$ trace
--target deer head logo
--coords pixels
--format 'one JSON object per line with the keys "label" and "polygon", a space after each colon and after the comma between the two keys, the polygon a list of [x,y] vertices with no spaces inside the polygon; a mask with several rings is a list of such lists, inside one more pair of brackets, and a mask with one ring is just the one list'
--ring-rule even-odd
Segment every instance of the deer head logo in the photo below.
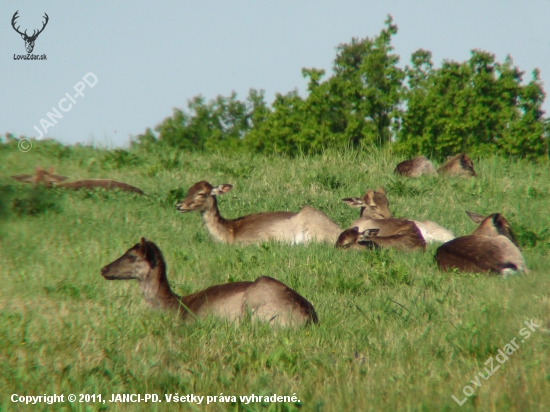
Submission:
{"label": "deer head logo", "polygon": [[16,20],[18,17],[18,11],[16,11],[12,19],[12,26],[17,33],[19,33],[25,42],[25,46],[28,54],[33,52],[34,46],[36,40],[39,34],[43,31],[47,24],[49,19],[48,14],[44,13],[45,22],[44,20],[43,26],[38,32],[34,30],[32,35],[30,36],[27,35],[27,30],[24,32],[19,31],[19,26],[15,28]]}

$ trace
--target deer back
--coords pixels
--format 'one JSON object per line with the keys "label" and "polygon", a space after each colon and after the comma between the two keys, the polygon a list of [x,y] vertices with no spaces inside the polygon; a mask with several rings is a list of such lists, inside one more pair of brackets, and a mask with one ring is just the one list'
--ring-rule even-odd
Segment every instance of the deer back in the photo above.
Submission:
{"label": "deer back", "polygon": [[422,175],[427,174],[437,174],[437,173],[432,163],[424,156],[419,156],[412,159],[408,160],[402,162],[397,165],[394,171],[395,174],[399,174],[408,177],[416,178]]}
{"label": "deer back", "polygon": [[253,317],[261,321],[265,321],[282,326],[295,326],[312,323],[318,324],[317,315],[312,304],[292,289],[287,286],[283,283],[267,276],[262,276],[249,286],[245,293],[244,300],[245,306],[252,311]]}
{"label": "deer back", "polygon": [[208,288],[193,294],[181,297],[180,301],[182,305],[180,311],[183,317],[188,320],[192,320],[194,317],[201,318],[211,315],[233,321],[243,317],[244,296],[246,291],[253,282],[236,282],[226,284],[212,286]]}
{"label": "deer back", "polygon": [[457,238],[440,246],[437,250],[435,258],[439,267],[445,270],[455,268],[465,272],[472,272],[477,273],[492,272],[501,274],[505,274],[511,271],[517,271],[526,272],[526,265],[523,256],[517,247],[505,236],[489,237],[469,235]]}
{"label": "deer back", "polygon": [[71,182],[68,182],[57,185],[59,187],[71,189],[75,190],[84,189],[88,189],[101,188],[109,190],[114,189],[118,189],[122,191],[137,193],[144,196],[144,192],[140,189],[129,184],[109,179],[90,179],[88,180],[83,180]]}

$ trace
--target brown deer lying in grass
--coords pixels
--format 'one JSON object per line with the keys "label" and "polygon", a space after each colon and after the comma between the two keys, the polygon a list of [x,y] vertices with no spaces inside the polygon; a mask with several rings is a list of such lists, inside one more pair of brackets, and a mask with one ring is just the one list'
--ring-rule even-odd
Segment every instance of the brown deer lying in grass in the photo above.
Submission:
{"label": "brown deer lying in grass", "polygon": [[47,171],[40,167],[36,167],[36,175],[15,175],[10,177],[13,179],[25,183],[32,183],[35,185],[44,184],[44,186],[50,188],[54,186],[64,188],[76,190],[81,189],[91,189],[95,188],[114,189],[119,189],[123,191],[132,192],[144,195],[144,192],[138,188],[128,184],[109,179],[93,179],[62,183],[68,177],[54,175],[54,168],[50,167]]}
{"label": "brown deer lying in grass", "polygon": [[438,173],[444,175],[450,176],[473,177],[478,177],[474,169],[473,162],[469,156],[462,153],[460,153],[454,156],[448,156],[446,162],[437,169]]}
{"label": "brown deer lying in grass", "polygon": [[228,243],[235,243],[248,244],[273,240],[296,244],[301,243],[306,243],[312,240],[329,242],[334,243],[343,230],[324,213],[312,207],[304,206],[300,212],[268,212],[252,214],[233,219],[226,219],[221,216],[217,204],[217,196],[228,192],[233,186],[229,184],[223,184],[215,187],[205,181],[196,183],[188,190],[186,198],[177,204],[176,209],[182,213],[193,211],[200,211],[207,228],[212,237],[217,241]]}
{"label": "brown deer lying in grass", "polygon": [[348,248],[358,250],[381,248],[395,248],[409,251],[418,249],[425,250],[426,244],[422,237],[419,234],[418,228],[410,221],[395,219],[390,219],[395,226],[391,232],[393,234],[386,236],[380,236],[381,231],[386,230],[386,233],[390,232],[388,226],[382,224],[383,230],[377,228],[360,231],[358,225],[350,228],[341,233],[335,245],[336,248]]}
{"label": "brown deer lying in grass", "polygon": [[231,320],[238,320],[243,318],[249,309],[252,313],[252,318],[283,326],[295,326],[319,322],[316,313],[312,305],[304,298],[296,292],[277,280],[266,276],[261,277],[252,282],[237,282],[213,286],[193,294],[185,296],[178,296],[171,290],[167,278],[165,261],[159,248],[152,242],[142,237],[140,241],[119,258],[101,269],[101,275],[108,280],[120,280],[137,279],[148,306],[177,312],[183,319],[191,321],[211,315]]}
{"label": "brown deer lying in grass", "polygon": [[501,214],[495,213],[485,217],[478,214],[467,212],[471,219],[480,225],[471,235],[457,238],[438,247],[435,258],[440,269],[451,269],[455,268],[467,272],[495,272],[506,276],[519,272],[527,273],[526,263],[513,234],[509,223]]}
{"label": "brown deer lying in grass", "polygon": [[[345,203],[352,207],[360,207],[360,218],[352,223],[350,227],[358,226],[360,231],[371,228],[380,228],[381,232],[379,236],[388,236],[392,234],[379,225],[383,225],[382,220],[390,220],[394,218],[389,209],[389,202],[383,187],[380,187],[375,191],[369,188],[361,198],[348,198],[342,199]],[[426,243],[441,242],[446,242],[455,238],[453,233],[434,222],[430,221],[412,221],[418,228],[422,236]]]}
{"label": "brown deer lying in grass", "polygon": [[414,158],[402,162],[397,165],[394,171],[395,174],[399,174],[408,177],[415,178],[419,177],[424,174],[429,175],[436,175],[437,172],[432,163],[424,156],[418,156]]}
{"label": "brown deer lying in grass", "polygon": [[66,180],[67,177],[54,174],[54,166],[50,167],[47,171],[39,166],[35,168],[36,172],[35,175],[12,175],[11,178],[17,181],[24,183],[31,183],[37,186],[42,183],[46,187],[53,187],[53,183],[60,183]]}
{"label": "brown deer lying in grass", "polygon": [[474,169],[473,162],[468,155],[461,153],[454,156],[448,156],[447,161],[436,170],[431,162],[424,156],[418,156],[412,159],[404,161],[398,164],[394,170],[394,174],[399,174],[407,177],[416,178],[424,174],[438,174],[450,176],[476,177],[477,175]]}

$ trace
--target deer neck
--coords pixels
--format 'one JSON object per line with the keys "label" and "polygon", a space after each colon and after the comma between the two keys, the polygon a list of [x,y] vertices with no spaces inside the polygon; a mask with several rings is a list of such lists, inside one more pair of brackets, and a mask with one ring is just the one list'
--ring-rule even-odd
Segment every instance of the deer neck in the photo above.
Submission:
{"label": "deer neck", "polygon": [[149,271],[140,282],[140,286],[145,300],[149,306],[164,309],[177,309],[180,305],[180,297],[172,291],[168,282],[166,275],[166,268],[163,260],[158,259],[154,267],[151,267]]}
{"label": "deer neck", "polygon": [[216,196],[211,196],[209,200],[209,206],[205,209],[200,211],[208,231],[215,240],[223,242],[231,242],[234,240],[232,231],[228,221],[221,216],[218,208]]}

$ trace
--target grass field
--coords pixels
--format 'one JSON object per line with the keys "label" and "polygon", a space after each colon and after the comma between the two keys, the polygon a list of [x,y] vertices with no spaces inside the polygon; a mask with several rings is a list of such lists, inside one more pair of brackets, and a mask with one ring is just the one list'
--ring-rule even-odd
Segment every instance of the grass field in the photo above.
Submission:
{"label": "grass field", "polygon": [[[153,410],[308,411],[548,411],[550,407],[549,329],[550,289],[550,175],[548,166],[491,157],[473,160],[480,178],[470,180],[427,177],[411,181],[393,175],[392,170],[401,159],[386,151],[333,153],[297,159],[245,155],[191,154],[174,151],[118,152],[41,142],[22,154],[13,143],[0,145],[0,256],[2,286],[0,290],[0,410],[135,410],[139,407]],[[359,215],[339,199],[363,194],[365,189],[385,186],[394,216],[433,220],[463,236],[476,228],[464,210],[485,214],[501,211],[511,223],[531,271],[528,275],[504,279],[496,276],[439,272],[433,260],[436,246],[430,246],[425,254],[382,250],[366,253],[336,250],[329,244],[294,246],[272,243],[243,247],[213,243],[198,213],[178,214],[173,205],[198,180],[234,184],[233,190],[218,199],[222,215],[231,218],[258,211],[285,210],[298,211],[304,203],[321,209],[344,228]],[[109,282],[100,277],[100,269],[139,241],[140,235],[155,242],[165,255],[170,283],[177,294],[187,294],[214,284],[272,276],[292,287],[315,305],[321,324],[303,329],[276,329],[246,321],[239,326],[212,319],[187,326],[171,315],[146,308],[136,282]],[[13,174],[32,173],[36,165],[56,167],[56,173],[75,179],[108,177],[138,186],[150,196],[105,191],[71,192],[31,188],[8,178]],[[104,400],[117,393],[158,394],[163,403],[70,403],[26,405],[11,402],[10,396],[55,394],[102,394]],[[486,381],[477,374],[515,337],[519,347],[494,373]],[[238,396],[249,395],[297,395],[298,403],[241,403]],[[205,396],[202,404],[165,402],[165,394]],[[237,403],[216,402],[206,406],[207,396],[236,396]],[[527,338],[519,332],[531,318],[540,326]],[[467,398],[462,390],[467,385],[476,390]],[[466,400],[461,407],[452,397]]]}

